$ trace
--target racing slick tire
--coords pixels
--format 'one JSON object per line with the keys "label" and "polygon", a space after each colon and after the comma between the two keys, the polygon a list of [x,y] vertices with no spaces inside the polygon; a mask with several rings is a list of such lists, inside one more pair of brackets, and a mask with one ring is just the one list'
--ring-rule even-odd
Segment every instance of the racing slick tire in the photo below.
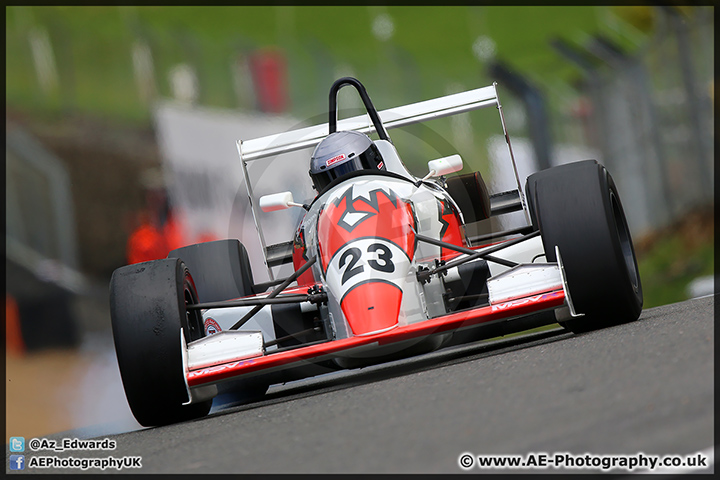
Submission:
{"label": "racing slick tire", "polygon": [[128,402],[134,417],[143,426],[159,426],[197,418],[208,414],[212,404],[212,399],[190,405],[183,405],[188,399],[180,334],[181,327],[187,344],[204,336],[202,318],[198,310],[188,310],[186,305],[197,303],[197,295],[188,267],[178,258],[169,258],[125,266],[114,271],[110,284],[110,306],[113,335],[120,373]]}
{"label": "racing slick tire", "polygon": [[[224,239],[199,243],[174,249],[168,254],[168,258],[180,258],[191,271],[198,298],[198,303],[217,302],[243,297],[254,294],[254,283],[248,254],[244,245],[238,239]],[[269,383],[260,375],[252,379],[224,382],[218,386],[219,390],[218,401],[221,402],[231,397],[242,398],[249,400],[257,399],[263,396],[269,388]]]}
{"label": "racing slick tire", "polygon": [[617,189],[609,172],[595,160],[587,160],[550,168],[529,176],[525,185],[533,226],[540,231],[548,262],[556,262],[555,245],[559,248],[566,276],[570,297],[577,312],[585,315],[559,323],[576,334],[636,320],[641,312],[643,301],[642,287],[633,245]]}
{"label": "racing slick tire", "polygon": [[238,298],[253,294],[253,279],[248,254],[244,245],[236,239],[223,239],[186,246],[173,250],[168,254],[168,258],[179,258],[183,260],[192,273],[200,303],[221,301]]}

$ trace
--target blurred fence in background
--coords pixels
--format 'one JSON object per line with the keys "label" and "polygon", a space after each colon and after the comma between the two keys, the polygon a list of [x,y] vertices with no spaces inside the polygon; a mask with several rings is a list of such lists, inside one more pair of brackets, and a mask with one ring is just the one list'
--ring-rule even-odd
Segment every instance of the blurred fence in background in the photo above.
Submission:
{"label": "blurred fence in background", "polygon": [[612,173],[622,197],[628,220],[634,233],[646,233],[666,225],[694,208],[713,204],[713,156],[714,22],[712,9],[697,9],[687,16],[672,8],[656,8],[656,29],[650,41],[637,52],[628,55],[606,38],[594,37],[586,46],[586,52],[570,50],[567,45],[556,45],[559,51],[584,71],[584,79],[578,86],[579,97],[572,114],[561,121],[565,127],[562,132],[569,134],[580,129],[585,142],[602,153],[599,159]]}
{"label": "blurred fence in background", "polygon": [[[70,177],[62,162],[42,147],[31,135],[14,125],[6,125],[6,226],[5,230],[6,300],[16,305],[18,312],[7,319],[9,325],[12,321],[21,334],[21,346],[17,350],[42,348],[52,346],[73,346],[78,340],[77,324],[72,308],[73,297],[86,290],[86,280],[78,270],[77,243]],[[8,349],[12,346],[8,339]]]}
{"label": "blurred fence in background", "polygon": [[16,126],[11,125],[6,128],[6,230],[7,254],[28,265],[36,263],[34,259],[39,258],[56,261],[60,265],[74,269],[78,268],[76,236],[70,177],[64,164],[45,149],[29,134]]}
{"label": "blurred fence in background", "polygon": [[[638,50],[628,54],[606,37],[595,36],[585,44],[585,62],[578,64],[584,79],[564,94],[577,100],[571,115],[549,102],[547,107],[555,138],[547,139],[553,165],[584,158],[569,158],[571,152],[598,152],[598,160],[609,168],[618,185],[633,234],[641,235],[666,225],[690,210],[713,202],[713,90],[714,26],[712,9],[697,8],[685,14],[673,8],[654,7],[655,31]],[[377,64],[360,72],[332,53],[328,46],[313,38],[295,42],[286,41],[280,49],[262,49],[249,40],[237,43],[238,52],[228,67],[234,87],[225,91],[228,107],[265,113],[289,113],[312,124],[325,121],[328,85],[341,76],[354,75],[362,79],[378,108],[388,108],[477,87],[497,80],[490,71],[478,71],[477,79],[468,78],[465,85],[456,80],[424,79],[417,59],[385,34],[377,33]],[[469,169],[484,171],[493,176],[491,144],[497,119],[489,115],[482,120],[474,114],[463,119],[469,128],[461,129],[449,122],[430,125],[436,132],[420,131],[397,134],[393,137],[411,171],[420,174],[427,160],[446,153],[432,139],[443,136],[461,153]],[[195,75],[197,94],[183,93],[181,80],[184,70],[175,68],[168,71],[171,96],[186,100],[208,98],[209,73],[200,71]],[[512,110],[523,109],[526,119],[538,122],[501,81],[499,86],[508,116],[512,117]],[[187,34],[188,58],[201,59],[214,47]],[[509,132],[519,143],[532,136],[531,124],[514,129],[510,118]],[[342,91],[339,105],[352,109],[360,106],[351,92]],[[540,167],[536,159],[543,156],[531,149],[523,160],[531,171]],[[170,65],[159,48],[153,53],[157,65]],[[193,71],[201,67],[199,60],[188,66]],[[380,15],[382,22],[393,22],[390,16]]]}
{"label": "blurred fence in background", "polygon": [[[326,121],[327,92],[333,81],[342,76],[355,75],[365,84],[377,108],[383,109],[483,86],[497,80],[488,67],[494,59],[504,61],[512,68],[517,58],[497,58],[489,23],[484,23],[493,6],[457,11],[481,20],[462,27],[469,40],[466,59],[449,37],[442,54],[453,58],[446,63],[426,60],[397,38],[406,19],[393,17],[393,10],[373,6],[351,9],[361,22],[367,22],[362,55],[352,59],[314,33],[302,29],[300,9],[284,8],[227,10],[230,23],[251,16],[275,35],[256,38],[241,29],[220,32],[206,25],[213,16],[190,22],[174,9],[161,10],[136,7],[90,7],[80,16],[71,9],[18,7],[9,8],[6,37],[8,56],[8,90],[23,104],[68,113],[93,110],[148,121],[157,102],[172,98],[188,106],[222,108],[249,115],[289,115],[309,125]],[[634,235],[666,225],[696,206],[713,202],[713,86],[714,28],[712,7],[696,7],[680,13],[672,8],[648,7],[655,19],[652,35],[642,38],[633,52],[625,52],[606,37],[592,37],[582,53],[586,61],[573,59],[584,80],[570,87],[547,73],[540,89],[546,98],[558,94],[546,105],[553,138],[547,140],[552,165],[580,159],[571,157],[591,152],[614,174]],[[494,138],[500,133],[497,115],[474,112],[445,123],[434,123],[423,129],[413,126],[392,135],[397,147],[412,173],[423,174],[427,160],[459,151],[468,169],[486,172],[492,183]],[[536,159],[547,157],[535,144],[522,148],[538,121],[506,83],[498,84],[511,137],[525,154],[528,169],[540,168]],[[341,116],[356,114],[360,104],[348,88],[340,93]],[[95,28],[91,42],[80,25],[91,9],[104,29]],[[239,131],[236,138],[249,138]]]}

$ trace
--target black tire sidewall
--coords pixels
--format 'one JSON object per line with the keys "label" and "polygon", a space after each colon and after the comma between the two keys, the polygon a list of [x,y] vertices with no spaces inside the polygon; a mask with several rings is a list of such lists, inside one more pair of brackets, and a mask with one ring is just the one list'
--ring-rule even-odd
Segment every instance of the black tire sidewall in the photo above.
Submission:
{"label": "black tire sidewall", "polygon": [[[570,296],[577,312],[586,314],[584,318],[571,321],[578,330],[634,320],[639,316],[642,304],[642,291],[632,244],[617,190],[611,176],[604,167],[592,159],[551,168],[528,177],[528,191],[534,222],[540,230],[548,261],[555,261],[555,245],[559,247],[565,270]],[[632,268],[637,275],[637,291],[633,288],[630,271],[624,257],[619,238],[619,229],[624,229],[630,244],[633,260]],[[611,195],[615,198],[619,213],[619,221],[615,217]]]}
{"label": "black tire sidewall", "polygon": [[[627,235],[628,245],[632,258],[631,265],[627,265],[620,242],[613,242],[615,254],[615,260],[619,266],[623,281],[619,286],[618,294],[623,300],[628,309],[628,317],[623,320],[628,321],[637,319],[641,312],[643,301],[642,288],[637,260],[635,254],[634,247],[618,192],[614,182],[612,178],[605,168],[602,168],[608,189],[610,193],[607,198],[609,212],[609,228],[619,236],[622,230]],[[614,196],[616,206],[619,211],[619,215],[613,214],[613,207],[610,195]]]}
{"label": "black tire sidewall", "polygon": [[248,254],[246,248],[236,239],[225,239],[195,244],[175,249],[169,253],[168,258],[180,258],[189,268],[195,283],[198,299],[200,303],[220,301],[243,297],[255,293],[253,289],[253,278]]}
{"label": "black tire sidewall", "polygon": [[187,342],[205,335],[201,323],[193,331],[189,328],[185,303],[186,290],[194,293],[192,278],[187,268],[181,260],[172,258],[126,266],[116,270],[111,278],[110,299],[112,327],[117,359],[128,403],[135,417],[141,425],[150,426],[162,425],[206,414],[210,407],[211,401],[196,405],[182,406],[187,398],[181,347],[180,329],[182,328]]}

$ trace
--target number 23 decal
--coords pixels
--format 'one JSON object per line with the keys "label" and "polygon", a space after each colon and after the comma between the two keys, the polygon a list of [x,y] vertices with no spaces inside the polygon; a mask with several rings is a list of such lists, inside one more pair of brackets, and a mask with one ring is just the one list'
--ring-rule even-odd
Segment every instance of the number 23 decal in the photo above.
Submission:
{"label": "number 23 decal", "polygon": [[[378,271],[389,273],[394,272],[395,266],[392,261],[392,253],[386,246],[379,243],[373,243],[367,247],[367,253],[373,253],[378,252],[377,260],[372,259],[367,262],[370,267]],[[343,253],[339,260],[339,267],[343,267],[348,264],[343,274],[341,284],[343,284],[352,277],[365,271],[363,264],[355,266],[362,256],[362,251],[356,247],[351,247]]]}

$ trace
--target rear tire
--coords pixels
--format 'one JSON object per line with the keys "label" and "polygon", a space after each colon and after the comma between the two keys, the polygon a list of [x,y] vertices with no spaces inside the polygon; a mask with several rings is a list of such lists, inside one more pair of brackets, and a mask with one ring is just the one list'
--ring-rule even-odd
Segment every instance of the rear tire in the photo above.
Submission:
{"label": "rear tire", "polygon": [[528,176],[526,188],[533,225],[540,230],[548,262],[556,262],[555,246],[559,247],[566,275],[569,292],[576,311],[586,315],[559,323],[576,334],[636,320],[641,313],[643,300],[641,283],[632,241],[617,189],[609,172],[593,159],[554,167]]}
{"label": "rear tire", "polygon": [[113,335],[120,372],[129,406],[137,421],[144,426],[156,426],[174,423],[205,416],[211,408],[212,400],[189,405],[181,405],[188,400],[182,357],[180,332],[182,328],[187,343],[205,336],[200,312],[196,310],[188,311],[185,305],[197,303],[197,295],[189,270],[180,259],[170,258],[125,266],[114,271],[110,285],[110,304]]}

